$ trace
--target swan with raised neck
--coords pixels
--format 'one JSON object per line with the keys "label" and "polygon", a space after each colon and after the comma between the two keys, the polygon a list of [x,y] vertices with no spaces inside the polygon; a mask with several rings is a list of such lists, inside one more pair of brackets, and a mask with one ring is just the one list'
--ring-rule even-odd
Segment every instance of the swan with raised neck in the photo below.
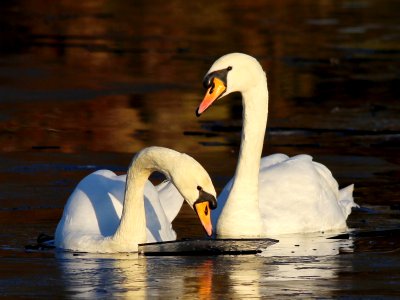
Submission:
{"label": "swan with raised neck", "polygon": [[[337,183],[327,168],[321,164],[312,161],[311,157],[307,155],[300,155],[290,158],[283,154],[275,154],[261,159],[268,114],[268,91],[266,74],[257,60],[251,56],[241,53],[232,53],[223,56],[214,62],[204,78],[203,84],[207,91],[203,100],[196,111],[197,116],[201,115],[207,109],[217,100],[233,92],[240,92],[242,96],[243,114],[243,125],[238,163],[233,179],[225,186],[218,199],[219,206],[215,212],[213,219],[217,221],[217,235],[232,237],[257,237],[275,234],[298,232],[306,232],[346,228],[346,220],[353,206],[357,206],[352,199],[353,185],[339,191]],[[260,190],[259,182],[264,182]],[[260,173],[260,165],[264,166]]]}
{"label": "swan with raised neck", "polygon": [[[210,78],[221,78],[227,89],[215,98],[215,94],[208,92],[210,98],[206,98],[198,108],[197,115],[202,114],[216,99],[234,92],[241,92],[243,109],[243,126],[239,156],[232,187],[223,210],[218,220],[217,231],[219,235],[234,236],[251,236],[258,237],[263,235],[263,224],[259,208],[258,183],[260,164],[268,113],[268,92],[266,75],[259,63],[253,57],[239,53],[234,53],[222,57],[215,62],[207,73],[203,83],[206,87]],[[218,88],[214,87],[214,93],[218,92]],[[215,81],[214,85],[219,84]]]}

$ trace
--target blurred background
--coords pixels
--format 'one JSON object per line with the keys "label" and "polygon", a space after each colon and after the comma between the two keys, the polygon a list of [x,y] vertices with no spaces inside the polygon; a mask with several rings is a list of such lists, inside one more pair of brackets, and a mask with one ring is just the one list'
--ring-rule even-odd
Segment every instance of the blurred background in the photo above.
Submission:
{"label": "blurred background", "polygon": [[0,179],[0,201],[2,212],[15,221],[16,209],[19,214],[46,213],[53,226],[71,190],[84,175],[98,168],[109,168],[123,173],[134,153],[146,146],[159,145],[186,152],[202,162],[220,189],[235,169],[241,129],[241,102],[239,94],[224,100],[197,119],[194,112],[203,96],[202,78],[216,58],[230,52],[245,52],[259,59],[267,73],[270,93],[270,110],[264,154],[282,152],[290,155],[309,153],[330,168],[342,186],[355,182],[357,202],[374,204],[391,203],[399,205],[400,55],[400,25],[398,17],[399,3],[395,1],[221,1],[213,3],[178,1],[134,1],[2,1],[0,15],[0,147],[1,154]]}
{"label": "blurred background", "polygon": [[[202,79],[214,60],[228,52],[244,52],[257,58],[266,70],[270,95],[268,130],[264,145],[264,155],[280,152],[290,155],[308,153],[331,169],[341,187],[355,182],[355,201],[365,207],[382,206],[389,210],[374,227],[385,227],[389,223],[398,224],[400,201],[400,2],[395,0],[251,1],[150,1],[90,0],[86,1],[4,0],[0,2],[0,253],[10,255],[7,249],[19,248],[35,239],[39,232],[53,233],[67,198],[78,181],[94,170],[105,168],[124,174],[134,153],[147,146],[164,146],[188,153],[201,162],[209,172],[219,192],[234,172],[239,148],[241,125],[241,100],[239,95],[232,95],[220,101],[198,119],[194,113],[203,96]],[[184,208],[174,225],[180,237],[202,235],[202,231],[189,208]],[[350,218],[350,224],[358,228],[369,220],[354,221]],[[187,222],[194,226],[188,229]]]}

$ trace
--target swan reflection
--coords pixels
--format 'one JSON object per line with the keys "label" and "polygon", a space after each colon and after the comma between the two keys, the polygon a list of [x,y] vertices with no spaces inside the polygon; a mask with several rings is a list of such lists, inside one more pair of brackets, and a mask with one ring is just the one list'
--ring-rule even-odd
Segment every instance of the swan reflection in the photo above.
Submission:
{"label": "swan reflection", "polygon": [[85,254],[75,254],[71,252],[60,252],[56,254],[62,273],[65,285],[65,289],[68,294],[91,299],[97,299],[102,296],[113,295],[133,296],[142,298],[146,296],[147,288],[146,290],[147,274],[146,259],[142,258],[136,254]]}
{"label": "swan reflection", "polygon": [[[187,297],[199,299],[219,298],[228,296],[232,298],[247,298],[252,297],[261,298],[267,296],[292,295],[296,293],[306,296],[310,294],[323,295],[326,279],[333,279],[337,277],[340,270],[349,267],[342,264],[337,254],[344,248],[351,249],[353,240],[327,239],[325,235],[295,235],[293,236],[279,236],[280,242],[268,248],[259,255],[227,256],[206,256],[202,257],[190,256],[147,257],[134,254],[115,254],[109,255],[81,254],[77,255],[69,252],[58,252],[57,256],[65,284],[65,288],[69,295],[90,298],[97,298],[107,296],[114,296],[130,298],[176,298]],[[330,290],[326,290],[327,296]]]}
{"label": "swan reflection", "polygon": [[199,257],[146,257],[135,254],[75,254],[68,252],[58,252],[57,256],[64,280],[66,292],[71,295],[87,298],[94,299],[104,296],[121,296],[134,299],[138,298],[157,297],[175,298],[184,295],[193,295],[201,299],[208,299],[212,294],[214,259]]}

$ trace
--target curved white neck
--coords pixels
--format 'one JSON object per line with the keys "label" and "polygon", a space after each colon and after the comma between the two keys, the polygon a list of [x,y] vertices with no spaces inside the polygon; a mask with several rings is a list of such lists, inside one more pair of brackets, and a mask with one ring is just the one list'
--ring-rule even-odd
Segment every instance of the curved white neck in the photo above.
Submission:
{"label": "curved white neck", "polygon": [[167,149],[156,147],[151,147],[140,153],[133,159],[129,168],[127,175],[124,203],[120,224],[115,233],[111,238],[112,241],[124,246],[130,251],[137,248],[137,244],[146,242],[146,220],[144,204],[144,192],[145,184],[152,172],[156,171],[160,171],[169,178],[171,177],[167,170],[174,165],[178,156],[178,152]]}
{"label": "curved white neck", "polygon": [[243,124],[238,164],[235,173],[235,177],[232,190],[236,190],[236,193],[245,193],[247,198],[258,199],[258,181],[260,164],[268,115],[268,93],[266,81],[260,81],[259,84],[245,93],[242,93],[243,113]]}
{"label": "curved white neck", "polygon": [[258,189],[260,162],[264,140],[268,113],[268,89],[265,75],[263,75],[254,87],[242,93],[243,113],[243,125],[239,158],[231,190],[218,222],[217,229],[218,234],[229,236],[260,236],[262,232],[262,221],[259,209],[258,193]]}

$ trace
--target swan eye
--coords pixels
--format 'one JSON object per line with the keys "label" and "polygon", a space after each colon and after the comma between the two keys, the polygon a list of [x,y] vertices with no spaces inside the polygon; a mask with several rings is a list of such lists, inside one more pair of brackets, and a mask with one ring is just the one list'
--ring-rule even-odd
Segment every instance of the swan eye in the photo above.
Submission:
{"label": "swan eye", "polygon": [[227,72],[228,71],[232,70],[232,66],[230,66],[227,68]]}
{"label": "swan eye", "polygon": [[200,191],[202,191],[202,187],[201,186],[197,186],[197,190]]}

